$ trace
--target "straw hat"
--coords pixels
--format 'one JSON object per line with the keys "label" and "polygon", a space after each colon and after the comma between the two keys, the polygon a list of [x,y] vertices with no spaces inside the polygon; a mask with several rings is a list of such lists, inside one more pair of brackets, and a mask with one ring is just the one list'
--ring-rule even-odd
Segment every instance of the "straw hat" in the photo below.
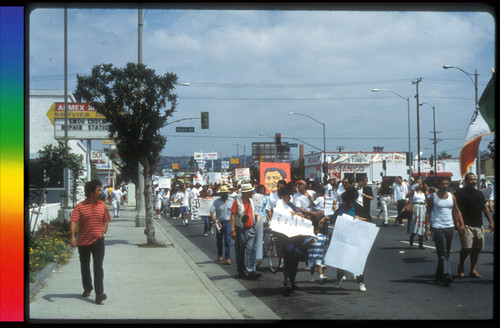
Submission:
{"label": "straw hat", "polygon": [[222,185],[219,189],[219,193],[229,193],[229,190],[227,186],[226,185]]}
{"label": "straw hat", "polygon": [[253,192],[254,189],[252,185],[253,184],[247,183],[241,185],[241,190],[240,188],[241,193],[249,192]]}

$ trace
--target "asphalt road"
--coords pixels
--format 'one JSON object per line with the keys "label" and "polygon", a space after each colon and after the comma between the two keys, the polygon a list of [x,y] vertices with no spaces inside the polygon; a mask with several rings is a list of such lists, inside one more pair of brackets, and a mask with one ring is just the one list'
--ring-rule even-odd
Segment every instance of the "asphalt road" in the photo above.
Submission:
{"label": "asphalt road", "polygon": [[[287,297],[283,296],[282,272],[272,273],[266,265],[262,264],[258,270],[263,274],[259,279],[250,281],[237,278],[234,253],[234,240],[232,244],[232,265],[221,264],[228,274],[238,280],[249,291],[256,296],[283,319],[352,320],[394,320],[398,319],[411,320],[423,320],[492,319],[494,312],[493,233],[486,232],[486,245],[479,258],[478,270],[486,279],[480,280],[468,277],[469,261],[465,262],[466,278],[459,279],[455,276],[455,280],[448,288],[434,281],[434,274],[437,262],[434,244],[431,240],[423,242],[425,249],[411,248],[408,242],[409,236],[406,232],[406,227],[395,226],[391,219],[389,227],[381,228],[378,234],[367,261],[365,271],[366,292],[360,292],[357,284],[352,279],[350,273],[340,289],[334,289],[336,269],[329,266],[325,272],[328,279],[324,285],[308,282],[310,275],[302,261],[299,266],[296,282],[301,289]],[[181,221],[170,218],[162,218],[161,223],[175,228],[210,258],[216,260],[215,235],[203,236],[203,221],[190,221],[189,226],[183,226]],[[460,245],[456,231],[452,244],[451,264],[453,274],[456,275]],[[374,223],[379,225],[381,220],[374,219]]]}

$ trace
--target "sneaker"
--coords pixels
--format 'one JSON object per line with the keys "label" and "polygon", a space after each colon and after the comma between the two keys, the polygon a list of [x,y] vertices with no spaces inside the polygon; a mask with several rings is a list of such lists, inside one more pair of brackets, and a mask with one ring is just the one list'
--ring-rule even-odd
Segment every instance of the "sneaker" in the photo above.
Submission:
{"label": "sneaker", "polygon": [[320,278],[319,284],[321,285],[325,284],[323,283],[326,282],[327,277],[325,276],[321,277]]}
{"label": "sneaker", "polygon": [[207,237],[209,236],[208,233],[205,233],[204,236]]}
{"label": "sneaker", "polygon": [[85,298],[89,297],[90,296],[90,292],[88,291],[84,291],[81,296]]}
{"label": "sneaker", "polygon": [[363,292],[366,292],[366,287],[364,283],[359,283],[359,290]]}
{"label": "sneaker", "polygon": [[104,293],[100,294],[97,294],[96,296],[95,303],[97,304],[101,304],[103,300],[106,300],[107,299],[107,295]]}
{"label": "sneaker", "polygon": [[310,282],[314,283],[315,281],[314,275],[313,274],[309,280],[309,282]]}
{"label": "sneaker", "polygon": [[217,260],[218,262],[222,262],[223,260],[222,261],[222,256],[219,256]]}
{"label": "sneaker", "polygon": [[225,265],[231,265],[231,260],[230,259],[226,259],[225,263],[227,264]]}
{"label": "sneaker", "polygon": [[339,279],[341,280],[337,280],[334,286],[334,288],[340,288],[342,284],[343,279]]}

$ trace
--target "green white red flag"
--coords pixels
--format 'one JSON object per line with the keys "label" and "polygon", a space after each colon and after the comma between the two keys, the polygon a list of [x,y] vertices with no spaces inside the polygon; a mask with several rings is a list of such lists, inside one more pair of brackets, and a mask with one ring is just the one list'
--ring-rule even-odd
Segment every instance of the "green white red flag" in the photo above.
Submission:
{"label": "green white red flag", "polygon": [[473,164],[478,152],[479,147],[482,137],[488,134],[494,133],[495,127],[495,79],[496,75],[494,73],[482,94],[478,102],[478,106],[473,115],[465,136],[465,144],[462,149],[460,155],[460,168],[462,177],[466,174],[472,164]]}

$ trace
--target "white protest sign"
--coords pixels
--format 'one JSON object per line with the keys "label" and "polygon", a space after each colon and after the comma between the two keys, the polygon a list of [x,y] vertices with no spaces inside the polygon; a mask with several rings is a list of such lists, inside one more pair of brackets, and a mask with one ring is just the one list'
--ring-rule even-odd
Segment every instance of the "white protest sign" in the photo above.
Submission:
{"label": "white protest sign", "polygon": [[161,188],[171,188],[171,180],[170,178],[160,177],[158,179],[158,187]]}
{"label": "white protest sign", "polygon": [[375,224],[360,220],[348,215],[343,215],[337,217],[330,245],[324,258],[326,265],[342,269],[350,272],[354,274],[363,274],[365,263],[372,246],[379,230]]}
{"label": "white protest sign", "polygon": [[252,197],[253,204],[254,206],[254,210],[255,214],[260,215],[262,209],[262,205],[265,197],[265,195],[257,193],[254,193]]}
{"label": "white protest sign", "polygon": [[222,183],[222,174],[219,172],[212,172],[208,173],[208,181],[213,184],[214,183]]}
{"label": "white protest sign", "polygon": [[263,256],[263,244],[264,224],[264,220],[262,219],[257,222],[256,227],[256,260],[262,260]]}
{"label": "white protest sign", "polygon": [[199,214],[200,203],[200,199],[198,198],[196,198],[191,200],[190,213],[191,211],[191,220],[201,220],[200,213]]}
{"label": "white protest sign", "polygon": [[324,215],[326,216],[331,215],[334,213],[333,206],[334,202],[334,198],[333,193],[335,192],[337,192],[331,189],[327,191],[325,195],[325,202]]}
{"label": "white protest sign", "polygon": [[215,197],[212,199],[197,198],[191,200],[191,216],[192,220],[201,220],[201,217],[210,216],[210,209],[212,205],[213,201],[220,197]]}
{"label": "white protest sign", "polygon": [[273,231],[281,233],[289,237],[300,235],[314,236],[313,226],[311,221],[299,216],[293,215],[293,216],[283,208],[276,206],[273,211],[273,216],[270,223],[270,227]]}
{"label": "white protest sign", "polygon": [[235,180],[238,181],[246,181],[250,180],[250,169],[248,168],[236,168],[235,171]]}
{"label": "white protest sign", "polygon": [[199,209],[198,207],[199,215],[202,216],[210,216],[210,209],[214,201],[220,197],[217,196],[215,197],[212,198],[214,199],[206,199],[202,198],[198,199],[199,203]]}

